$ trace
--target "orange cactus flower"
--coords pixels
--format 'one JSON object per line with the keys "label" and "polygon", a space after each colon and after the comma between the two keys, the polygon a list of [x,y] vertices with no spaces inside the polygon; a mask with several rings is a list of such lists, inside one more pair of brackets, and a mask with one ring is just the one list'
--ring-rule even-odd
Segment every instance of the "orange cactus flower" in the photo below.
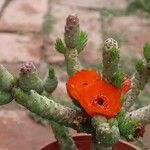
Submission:
{"label": "orange cactus flower", "polygon": [[81,70],[70,77],[66,84],[67,90],[70,96],[74,99],[79,102],[82,107],[84,108],[88,115],[92,116],[91,117],[95,115],[102,115],[108,118],[110,118],[115,117],[120,110],[122,105],[121,101],[121,97],[122,93],[125,93],[125,91],[123,87],[119,89],[112,85],[113,84],[108,83],[102,79],[101,75],[95,70]]}
{"label": "orange cactus flower", "polygon": [[96,82],[101,79],[101,76],[96,72],[98,71],[92,70],[93,71],[85,70],[81,70],[81,71],[76,73],[72,76],[69,79],[67,83],[67,90],[69,95],[73,98],[77,100],[81,98],[82,91],[86,88],[90,86],[92,84]]}

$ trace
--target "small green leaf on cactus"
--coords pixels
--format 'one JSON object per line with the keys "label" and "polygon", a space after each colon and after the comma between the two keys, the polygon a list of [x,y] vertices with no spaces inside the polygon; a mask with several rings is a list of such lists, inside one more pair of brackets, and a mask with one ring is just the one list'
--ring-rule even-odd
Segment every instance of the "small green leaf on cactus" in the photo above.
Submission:
{"label": "small green leaf on cactus", "polygon": [[120,132],[120,134],[124,137],[129,140],[133,140],[134,136],[134,132],[136,128],[138,122],[136,120],[132,119],[127,119],[125,118],[126,114],[127,113],[123,110],[118,114],[117,119]]}
{"label": "small green leaf on cactus", "polygon": [[57,38],[55,44],[55,49],[59,52],[64,54],[66,49],[64,45],[64,44],[60,38]]}
{"label": "small green leaf on cactus", "polygon": [[118,125],[119,125],[124,121],[126,113],[123,109],[117,116]]}
{"label": "small green leaf on cactus", "polygon": [[127,119],[129,120],[124,120],[119,126],[120,134],[125,137],[125,138],[129,140],[133,140],[134,138],[134,133],[137,125],[137,121],[133,119]]}
{"label": "small green leaf on cactus", "polygon": [[117,48],[113,47],[110,52],[112,53],[110,53],[112,60],[114,58],[115,59],[120,57],[119,54],[119,50]]}
{"label": "small green leaf on cactus", "polygon": [[144,56],[147,61],[150,61],[150,42],[147,42],[144,47]]}
{"label": "small green leaf on cactus", "polygon": [[58,82],[57,78],[55,74],[55,71],[53,66],[51,66],[50,65],[48,74],[45,78],[43,84],[46,91],[50,94],[55,90],[58,84]]}
{"label": "small green leaf on cactus", "polygon": [[114,75],[114,79],[113,84],[117,87],[119,87],[117,88],[121,87],[124,82],[125,77],[125,73],[121,71],[119,71]]}
{"label": "small green leaf on cactus", "polygon": [[82,31],[80,31],[79,37],[79,41],[76,47],[76,48],[79,54],[83,49],[84,49],[87,44],[88,36],[88,34],[86,32]]}
{"label": "small green leaf on cactus", "polygon": [[49,69],[49,76],[50,78],[54,78],[55,77],[55,73],[54,66],[50,66]]}
{"label": "small green leaf on cactus", "polygon": [[136,64],[136,68],[137,72],[143,72],[145,68],[144,61],[142,60],[138,60]]}

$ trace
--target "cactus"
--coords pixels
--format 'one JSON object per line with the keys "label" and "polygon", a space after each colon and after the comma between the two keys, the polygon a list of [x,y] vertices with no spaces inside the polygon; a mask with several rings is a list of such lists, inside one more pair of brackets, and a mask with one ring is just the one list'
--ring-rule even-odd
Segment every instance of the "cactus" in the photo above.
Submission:
{"label": "cactus", "polygon": [[[132,77],[130,90],[121,97],[122,108],[116,116],[112,118],[100,114],[89,116],[88,114],[80,105],[76,106],[71,102],[63,102],[59,103],[52,95],[52,93],[56,88],[58,83],[54,68],[50,65],[48,73],[44,79],[39,79],[36,68],[32,62],[28,62],[23,65],[20,70],[20,76],[16,78],[11,75],[1,64],[0,69],[0,105],[6,104],[12,101],[13,99],[18,103],[26,108],[39,117],[39,120],[44,119],[52,126],[56,138],[61,146],[62,150],[69,149],[73,150],[77,149],[69,133],[67,128],[70,127],[74,129],[78,132],[83,132],[93,135],[92,148],[98,150],[99,148],[107,150],[122,137],[128,140],[134,140],[140,136],[143,136],[144,132],[144,126],[150,123],[150,105],[133,111],[129,112],[130,108],[135,102],[139,94],[144,88],[148,81],[150,74],[150,49],[149,42],[146,42],[144,49],[144,58],[136,63],[136,70]],[[80,63],[78,58],[79,54],[83,51],[87,43],[87,33],[80,30],[78,17],[75,15],[69,15],[66,21],[64,37],[64,41],[58,37],[56,40],[55,47],[58,52],[64,55],[67,68],[67,72],[69,77],[79,72],[83,68]],[[107,83],[119,90],[124,83],[125,75],[120,66],[120,53],[118,43],[114,39],[110,38],[104,42],[103,49],[103,69],[101,78]],[[103,99],[99,99],[99,105],[103,105]]]}

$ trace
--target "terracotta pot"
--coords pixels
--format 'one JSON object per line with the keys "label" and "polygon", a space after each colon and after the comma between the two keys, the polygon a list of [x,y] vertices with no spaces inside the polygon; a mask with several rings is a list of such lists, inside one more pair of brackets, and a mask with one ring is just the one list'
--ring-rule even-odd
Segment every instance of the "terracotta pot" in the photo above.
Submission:
{"label": "terracotta pot", "polygon": [[[77,136],[73,137],[74,140],[79,150],[90,150],[91,140],[91,136],[85,135],[81,135],[83,136]],[[118,142],[113,146],[112,150],[139,150],[138,148],[130,144],[129,143],[122,140],[118,140],[120,141]],[[57,142],[52,142],[54,143],[51,143],[48,145],[42,148],[41,150],[60,150],[59,146]]]}

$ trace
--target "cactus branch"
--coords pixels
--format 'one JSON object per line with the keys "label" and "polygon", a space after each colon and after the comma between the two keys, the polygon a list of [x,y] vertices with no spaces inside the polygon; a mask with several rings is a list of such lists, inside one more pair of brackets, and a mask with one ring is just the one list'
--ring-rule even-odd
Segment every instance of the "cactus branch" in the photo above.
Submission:
{"label": "cactus branch", "polygon": [[61,150],[67,150],[65,149],[73,150],[77,150],[76,146],[72,138],[69,134],[69,132],[68,128],[53,121],[51,121],[41,117],[40,116],[35,114],[36,113],[30,113],[30,115],[36,122],[40,123],[45,126],[45,125],[47,126],[51,126],[52,129],[56,139],[57,139],[58,142],[60,147],[61,147]]}
{"label": "cactus branch", "polygon": [[106,147],[100,144],[96,138],[94,134],[92,136],[92,141],[91,150],[112,150],[112,147]]}
{"label": "cactus branch", "polygon": [[110,83],[112,83],[112,79],[114,76],[116,72],[118,72],[120,58],[119,53],[119,48],[118,44],[114,39],[110,38],[108,39],[104,42],[103,49],[103,77],[107,79]]}
{"label": "cactus branch", "polygon": [[140,122],[145,125],[150,123],[150,105],[146,106],[141,108],[128,113],[127,112],[126,118],[129,118],[137,120],[139,122]]}
{"label": "cactus branch", "polygon": [[140,93],[140,91],[144,89],[145,86],[148,81],[150,73],[150,70],[148,66],[148,61],[144,59],[143,60],[139,60],[136,66],[136,70],[137,70],[135,74],[133,75],[131,84],[131,88],[127,94],[127,95],[124,102],[124,109],[128,111],[130,108],[135,102],[137,98]]}
{"label": "cactus branch", "polygon": [[67,67],[67,72],[69,76],[73,75],[74,73],[80,70],[81,70],[81,66],[79,61],[78,58],[78,51],[75,49],[67,49],[65,55],[65,60]]}
{"label": "cactus branch", "polygon": [[129,110],[132,105],[133,105],[136,100],[138,95],[139,95],[141,90],[143,90],[145,86],[148,81],[150,74],[150,69],[149,65],[150,61],[150,42],[147,42],[144,47],[144,58],[143,60],[139,60],[137,63],[136,68],[137,72],[135,74],[132,79],[132,84],[131,88],[127,94],[127,95],[126,99],[125,97],[124,108],[127,110]]}
{"label": "cactus branch", "polygon": [[37,71],[33,63],[32,62],[28,62],[24,64],[23,64],[20,70],[19,85],[20,88],[25,91],[30,91],[31,89],[37,91],[39,93],[41,93],[43,90],[43,84],[42,80],[38,77]]}
{"label": "cactus branch", "polygon": [[44,96],[39,95],[38,93],[32,90],[29,92],[24,92],[20,89],[18,89],[14,88],[12,93],[16,101],[17,102],[25,107],[32,112],[46,119],[55,121],[68,127],[71,127],[79,131],[83,131],[84,126],[83,125],[82,123],[86,123],[87,119],[86,115],[85,115],[80,111],[75,110],[68,107],[66,107],[58,103],[56,103],[52,100],[51,100]]}
{"label": "cactus branch", "polygon": [[51,124],[50,122],[53,132],[55,133],[55,137],[57,140],[61,148],[61,150],[77,150],[77,148],[73,140],[69,134],[68,128],[66,128],[66,127],[59,124],[53,121],[51,121]]}
{"label": "cactus branch", "polygon": [[14,82],[14,78],[1,64],[0,66],[0,105],[3,105],[8,103],[12,101],[13,99],[11,94],[10,91],[13,86]]}
{"label": "cactus branch", "polygon": [[4,68],[1,64],[0,66],[0,90],[9,91],[12,87],[14,79],[14,77],[8,72],[6,68]]}
{"label": "cactus branch", "polygon": [[[50,121],[43,118],[39,116],[36,117],[41,118],[41,120],[42,122],[46,120],[51,127],[55,136],[55,138],[56,138],[58,142],[60,147],[61,147],[61,150],[67,150],[65,149],[75,150],[77,149],[75,144],[72,138],[69,134],[69,129],[66,127],[53,121]],[[45,77],[44,82],[44,87],[48,97],[52,97],[52,93],[56,88],[58,84],[58,82],[57,78],[55,74],[55,71],[53,66],[50,66],[49,68],[48,75]],[[55,100],[55,98],[52,99]]]}
{"label": "cactus branch", "polygon": [[101,145],[105,147],[109,147],[111,146],[119,140],[120,136],[119,130],[117,126],[113,125],[114,126],[110,126],[110,124],[108,123],[106,118],[101,116],[94,116],[92,119],[92,124],[96,131],[96,138]]}
{"label": "cactus branch", "polygon": [[0,105],[3,105],[8,103],[12,101],[13,99],[11,94],[9,93],[11,92],[4,91],[0,91]]}
{"label": "cactus branch", "polygon": [[103,78],[117,87],[121,87],[122,83],[123,85],[125,75],[120,69],[119,64],[120,66],[120,52],[119,47],[117,41],[113,40],[115,39],[109,38],[106,40],[105,41],[103,47],[103,55],[102,53],[103,59]]}
{"label": "cactus branch", "polygon": [[75,15],[69,15],[66,20],[65,30],[64,35],[65,46],[60,38],[57,38],[55,45],[57,51],[64,54],[66,64],[67,68],[67,72],[69,76],[73,75],[74,73],[78,71],[82,68],[80,63],[78,59],[78,57],[79,53],[83,50],[86,45],[87,39],[87,34],[84,32],[80,31],[79,24],[79,20],[77,16]]}
{"label": "cactus branch", "polygon": [[66,20],[65,31],[64,35],[64,39],[67,49],[66,47],[65,60],[66,62],[68,75],[72,75],[73,74],[77,71],[81,69],[80,63],[78,59],[78,52],[76,48],[79,40],[80,35],[79,26],[79,20],[77,16],[75,15],[69,15]]}
{"label": "cactus branch", "polygon": [[[75,150],[76,148],[73,140],[69,134],[69,132],[67,128],[59,124],[52,121],[51,122],[51,126],[54,134],[61,148],[62,149],[66,149]],[[52,22],[53,17],[51,15],[51,1],[48,1],[48,6],[47,13],[45,15],[43,25],[43,50],[49,50],[49,36],[52,30]],[[43,82],[44,86],[45,92],[47,92],[47,95],[51,94],[56,88],[58,83],[58,81],[55,75],[54,68],[50,66],[48,74],[45,78]],[[60,53],[64,53],[65,51],[65,47],[62,41],[59,38],[56,40],[55,47]],[[45,62],[45,59],[46,53],[43,53],[44,60]],[[58,133],[57,131],[62,131],[60,132]],[[67,141],[66,143],[64,142],[65,140]],[[48,64],[47,65],[48,67]],[[62,135],[61,133],[62,132]],[[59,134],[61,135],[58,135]]]}

